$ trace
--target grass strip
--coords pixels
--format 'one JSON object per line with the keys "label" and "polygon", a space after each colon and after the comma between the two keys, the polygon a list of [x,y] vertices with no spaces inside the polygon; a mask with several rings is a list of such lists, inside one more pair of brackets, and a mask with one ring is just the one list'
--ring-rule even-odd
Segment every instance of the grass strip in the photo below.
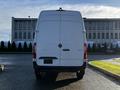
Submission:
{"label": "grass strip", "polygon": [[115,62],[120,63],[120,59],[117,59],[113,60],[113,62]]}
{"label": "grass strip", "polygon": [[117,75],[120,75],[120,65],[114,64],[110,62],[106,61],[100,61],[96,60],[98,61],[90,61],[90,64],[94,66],[102,69]]}

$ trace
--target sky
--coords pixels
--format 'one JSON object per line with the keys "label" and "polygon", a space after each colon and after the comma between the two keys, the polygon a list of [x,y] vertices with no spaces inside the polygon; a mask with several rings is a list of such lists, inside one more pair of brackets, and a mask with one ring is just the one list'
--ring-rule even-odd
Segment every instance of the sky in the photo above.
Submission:
{"label": "sky", "polygon": [[81,12],[83,17],[90,18],[120,18],[120,0],[0,0],[0,41],[7,41],[11,40],[11,17],[26,18],[29,16],[32,18],[37,18],[40,12],[40,11],[45,10],[56,10],[60,8],[58,7],[61,7],[66,10],[76,10]]}

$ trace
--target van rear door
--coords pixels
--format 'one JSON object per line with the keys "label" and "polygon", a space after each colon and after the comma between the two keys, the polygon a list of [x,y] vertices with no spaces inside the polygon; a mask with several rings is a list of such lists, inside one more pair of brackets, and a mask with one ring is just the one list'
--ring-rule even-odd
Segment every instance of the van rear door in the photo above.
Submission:
{"label": "van rear door", "polygon": [[61,14],[61,40],[62,46],[61,53],[60,58],[61,56],[61,64],[67,66],[79,66],[83,64],[83,60],[84,48],[84,34],[83,30],[84,30],[82,19],[80,16],[80,13],[76,12],[78,13],[74,12],[61,12],[62,16]]}
{"label": "van rear door", "polygon": [[[46,65],[51,66],[49,65],[54,65],[54,66],[59,64],[60,50],[58,47],[59,41],[60,43],[59,39],[60,41],[59,35],[60,37],[59,30],[59,14],[55,12],[50,11],[52,12],[47,11],[49,12],[42,12],[39,18],[40,22],[39,20],[37,31],[38,29],[37,38],[37,63],[40,65]],[[48,59],[51,58],[52,60],[52,62],[47,61],[47,59]]]}

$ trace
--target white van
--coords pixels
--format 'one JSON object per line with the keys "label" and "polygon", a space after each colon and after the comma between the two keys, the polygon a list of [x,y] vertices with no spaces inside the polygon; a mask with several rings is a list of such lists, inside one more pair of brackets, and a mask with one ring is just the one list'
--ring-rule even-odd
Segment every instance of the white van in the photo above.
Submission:
{"label": "white van", "polygon": [[77,77],[78,79],[82,79],[85,72],[86,63],[87,57],[87,53],[86,34],[84,24],[81,14],[77,11],[72,11],[62,10],[62,8],[58,9],[60,10],[50,10],[42,11],[39,16],[36,27],[35,34],[33,49],[32,53],[33,55],[33,65],[35,72],[36,77],[38,80],[41,76],[42,71],[43,72],[54,71],[65,71],[76,72]]}

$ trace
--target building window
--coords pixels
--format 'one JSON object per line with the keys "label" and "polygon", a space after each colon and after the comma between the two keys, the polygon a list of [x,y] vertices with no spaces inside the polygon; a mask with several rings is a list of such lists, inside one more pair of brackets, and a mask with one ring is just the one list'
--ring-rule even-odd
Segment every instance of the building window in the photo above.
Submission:
{"label": "building window", "polygon": [[26,38],[26,32],[24,32],[23,37],[25,40]]}
{"label": "building window", "polygon": [[15,30],[19,30],[19,21],[17,20],[15,20]]}
{"label": "building window", "polygon": [[119,40],[120,38],[120,32],[119,34]]}
{"label": "building window", "polygon": [[113,30],[113,22],[111,20],[109,23],[109,29],[112,30]]}
{"label": "building window", "polygon": [[115,39],[118,39],[118,35],[119,34],[115,33]]}
{"label": "building window", "polygon": [[91,30],[91,25],[92,27],[91,22],[92,21],[89,21],[88,24],[88,30]]}
{"label": "building window", "polygon": [[28,39],[31,39],[31,34],[32,33],[28,32]]}
{"label": "building window", "polygon": [[89,33],[88,38],[91,39],[91,33]]}
{"label": "building window", "polygon": [[35,32],[33,32],[33,40],[35,36]]}
{"label": "building window", "polygon": [[22,39],[22,32],[19,32],[19,39]]}
{"label": "building window", "polygon": [[117,21],[117,30],[119,30],[119,21]]}
{"label": "building window", "polygon": [[96,33],[93,33],[93,39],[96,39]]}
{"label": "building window", "polygon": [[17,32],[15,32],[14,35],[14,39],[17,39],[18,37]]}
{"label": "building window", "polygon": [[105,36],[103,32],[102,35],[102,39],[105,39]]}
{"label": "building window", "polygon": [[115,26],[116,31],[118,27],[117,22],[116,20],[115,25]]}
{"label": "building window", "polygon": [[119,26],[118,29],[120,29],[120,20],[118,26]]}
{"label": "building window", "polygon": [[97,38],[100,39],[100,33],[98,33]]}
{"label": "building window", "polygon": [[109,33],[106,33],[106,39],[109,39]]}
{"label": "building window", "polygon": [[113,39],[113,33],[111,33],[111,39]]}
{"label": "building window", "polygon": [[87,37],[87,32],[86,34],[86,39]]}
{"label": "building window", "polygon": [[101,24],[104,24],[100,21],[96,23],[98,23],[98,30],[102,30],[102,26],[104,25]]}

